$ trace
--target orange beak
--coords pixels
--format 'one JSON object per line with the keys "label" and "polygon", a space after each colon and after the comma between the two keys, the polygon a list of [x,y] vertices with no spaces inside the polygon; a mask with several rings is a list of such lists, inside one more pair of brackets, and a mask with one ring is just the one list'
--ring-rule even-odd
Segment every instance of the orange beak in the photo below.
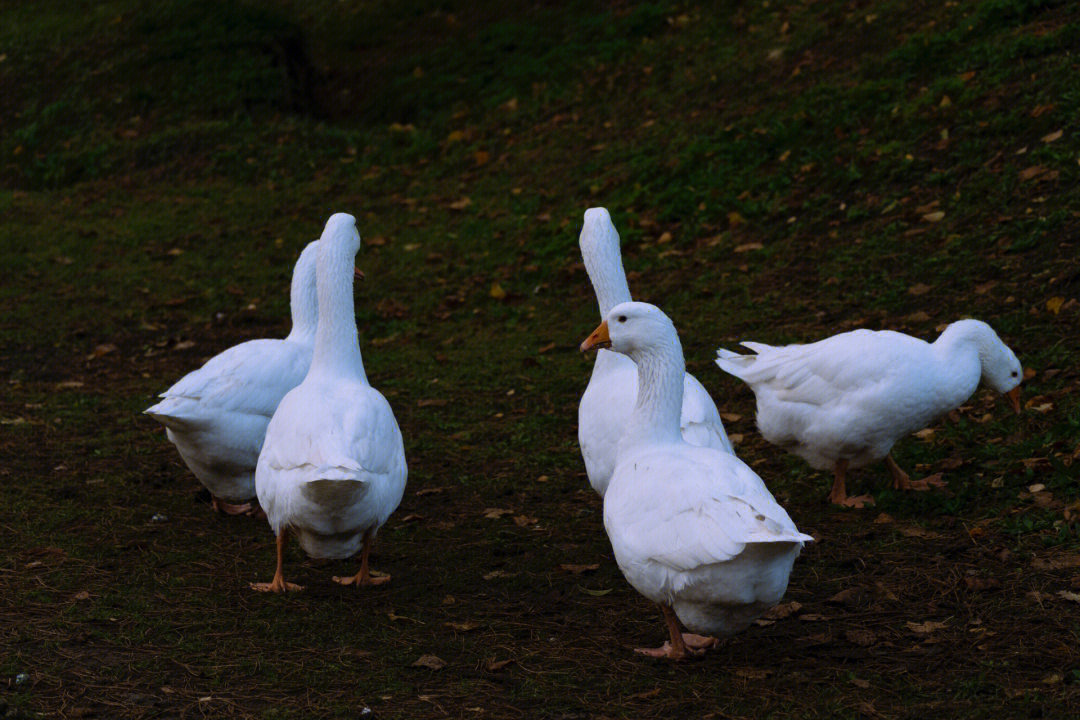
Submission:
{"label": "orange beak", "polygon": [[606,321],[604,321],[596,328],[580,346],[580,351],[584,352],[594,348],[606,347],[610,347],[611,342]]}
{"label": "orange beak", "polygon": [[365,276],[363,272],[358,268],[354,267],[354,276],[356,279],[365,280]]}
{"label": "orange beak", "polygon": [[1017,415],[1021,414],[1020,395],[1020,387],[1018,386],[1004,394],[1006,395],[1013,409]]}

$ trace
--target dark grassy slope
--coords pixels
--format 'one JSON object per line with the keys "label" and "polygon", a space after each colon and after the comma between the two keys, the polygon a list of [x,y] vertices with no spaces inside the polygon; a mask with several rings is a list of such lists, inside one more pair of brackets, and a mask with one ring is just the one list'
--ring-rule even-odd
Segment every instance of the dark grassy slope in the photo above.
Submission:
{"label": "dark grassy slope", "polygon": [[[498,3],[163,3],[100,2],[5,5],[0,31],[0,238],[7,271],[1,289],[3,542],[11,550],[0,571],[2,701],[21,712],[64,717],[356,717],[365,705],[382,717],[1072,717],[1078,709],[1080,606],[1059,593],[1080,592],[1076,461],[1080,431],[1076,365],[1080,14],[1069,1],[723,3],[707,10],[671,3],[547,3],[506,10]],[[612,209],[637,297],[663,304],[681,329],[688,364],[730,414],[741,452],[817,542],[798,563],[788,594],[802,610],[736,638],[704,662],[675,667],[638,660],[629,648],[660,640],[659,616],[625,585],[613,563],[576,450],[575,408],[590,367],[573,349],[598,319],[575,245],[583,209],[599,203]],[[272,571],[272,539],[263,524],[213,517],[173,451],[139,411],[176,377],[233,342],[285,332],[288,274],[296,254],[337,209],[356,213],[365,241],[357,307],[367,371],[398,412],[410,462],[410,491],[382,534],[374,565],[395,574],[390,586],[357,594],[326,581],[349,565],[320,566],[289,554],[304,595],[268,599],[245,588]],[[896,457],[919,474],[945,472],[948,491],[903,496],[885,489],[882,470],[860,472],[854,486],[878,492],[878,510],[840,513],[821,503],[829,480],[764,444],[752,428],[752,395],[710,364],[715,345],[747,338],[776,342],[818,338],[853,326],[890,327],[924,335],[965,314],[990,320],[1036,374],[1024,384],[1029,411],[1015,419],[983,392],[927,436],[902,442]],[[438,671],[410,667],[427,652],[449,663]],[[599,565],[578,576],[559,565]]]}

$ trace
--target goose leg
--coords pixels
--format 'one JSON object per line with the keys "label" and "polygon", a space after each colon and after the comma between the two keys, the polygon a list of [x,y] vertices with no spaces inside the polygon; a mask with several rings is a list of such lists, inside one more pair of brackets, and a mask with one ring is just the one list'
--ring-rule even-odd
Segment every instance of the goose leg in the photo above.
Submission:
{"label": "goose leg", "polygon": [[276,540],[276,548],[277,562],[275,575],[270,583],[251,583],[250,588],[257,591],[264,592],[273,592],[298,591],[303,590],[302,586],[285,581],[283,577],[283,561],[284,549],[287,537],[288,530],[283,528],[278,534]]}
{"label": "goose leg", "polygon": [[874,499],[868,495],[849,497],[846,492],[846,473],[849,463],[848,459],[839,459],[836,464],[834,470],[834,483],[828,497],[830,502],[848,507],[861,508],[867,505],[874,505]]}
{"label": "goose leg", "polygon": [[638,648],[634,651],[651,657],[678,660],[683,659],[689,655],[698,655],[703,653],[705,649],[717,645],[717,639],[688,633],[684,635],[680,629],[677,618],[674,612],[669,606],[661,604],[660,607],[671,639],[658,648]]}
{"label": "goose leg", "polygon": [[212,500],[211,504],[213,509],[218,512],[229,515],[236,515],[245,514],[250,515],[258,509],[250,502],[238,504],[230,503],[212,495]]}
{"label": "goose leg", "polygon": [[388,574],[372,574],[375,572],[369,570],[369,554],[373,542],[370,530],[364,534],[361,556],[361,568],[355,576],[334,576],[332,581],[344,585],[354,584],[358,587],[388,583],[392,577]]}
{"label": "goose leg", "polygon": [[932,477],[920,480],[911,480],[909,475],[901,469],[892,457],[891,453],[885,457],[885,463],[893,479],[893,488],[898,490],[913,491],[926,491],[931,489],[931,486],[938,487],[944,487],[946,483],[940,479],[940,473]]}

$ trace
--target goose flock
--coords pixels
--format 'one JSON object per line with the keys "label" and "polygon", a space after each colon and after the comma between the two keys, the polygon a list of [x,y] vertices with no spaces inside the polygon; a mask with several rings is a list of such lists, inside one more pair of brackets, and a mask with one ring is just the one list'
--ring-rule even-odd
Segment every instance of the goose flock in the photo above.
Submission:
{"label": "goose flock", "polygon": [[[659,607],[669,636],[661,647],[636,650],[649,656],[676,659],[704,653],[722,637],[743,630],[783,598],[795,560],[812,536],[802,533],[760,477],[736,456],[715,403],[700,382],[687,372],[677,327],[658,306],[632,300],[622,262],[618,235],[606,208],[587,209],[578,243],[599,307],[601,323],[581,344],[581,351],[597,351],[592,373],[578,409],[578,439],[589,483],[603,499],[603,523],[617,564],[629,584]],[[216,511],[265,517],[276,538],[276,570],[270,582],[250,584],[255,591],[300,591],[301,586],[285,581],[284,548],[292,536],[311,558],[361,558],[356,575],[332,578],[341,585],[375,586],[391,579],[369,568],[369,554],[377,533],[402,500],[408,474],[402,436],[391,406],[365,375],[353,303],[354,262],[361,243],[353,215],[331,215],[319,239],[306,245],[294,268],[290,298],[293,329],[285,339],[254,339],[226,350],[170,387],[146,413],[161,423],[189,469],[209,491]],[[989,325],[969,318],[949,325],[932,344],[895,331],[854,330],[812,343],[777,347],[746,341],[750,356],[719,348],[717,366],[748,384],[756,396],[758,429],[766,440],[835,475],[829,501],[851,508],[873,503],[872,497],[847,495],[846,472],[884,459],[898,490],[925,490],[929,483],[911,479],[890,456],[894,443],[965,402],[981,383],[1007,396],[1018,413],[1022,365]]]}

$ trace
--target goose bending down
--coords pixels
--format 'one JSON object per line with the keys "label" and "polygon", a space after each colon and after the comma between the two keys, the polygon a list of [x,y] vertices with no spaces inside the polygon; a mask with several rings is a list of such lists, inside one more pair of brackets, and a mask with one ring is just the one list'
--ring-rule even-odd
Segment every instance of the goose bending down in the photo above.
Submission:
{"label": "goose bending down", "polygon": [[794,561],[810,536],[801,533],[753,470],[731,453],[687,443],[680,429],[684,368],[681,346],[674,325],[656,306],[629,301],[612,307],[604,322],[581,344],[582,351],[609,343],[613,351],[630,356],[636,364],[640,391],[617,450],[617,462],[604,498],[603,520],[618,565],[629,583],[639,592],[660,606],[671,638],[661,648],[638,651],[656,657],[678,658],[716,644],[716,638],[680,633],[678,620],[695,633],[730,634],[742,630],[783,597]]}
{"label": "goose bending down", "polygon": [[845,482],[846,472],[884,458],[897,490],[928,489],[926,481],[912,481],[890,456],[891,448],[901,437],[923,428],[940,415],[961,405],[974,393],[981,380],[997,392],[1006,394],[1016,412],[1020,412],[1018,386],[1024,374],[1017,358],[987,323],[968,319],[950,324],[932,344],[899,332],[861,329],[839,334],[814,343],[776,347],[754,342],[741,343],[757,353],[745,356],[719,348],[718,367],[746,382],[756,394],[758,427],[766,440],[802,457],[816,469],[833,469],[834,483],[829,498],[832,502],[857,507],[873,502],[869,496],[848,497]]}
{"label": "goose bending down", "polygon": [[338,213],[329,218],[319,243],[317,274],[319,316],[313,356],[309,371],[301,383],[284,397],[269,424],[255,474],[256,492],[277,540],[277,568],[271,583],[252,583],[252,589],[278,592],[303,589],[283,579],[283,552],[288,534],[293,532],[302,547],[311,557],[341,559],[361,553],[361,568],[355,576],[333,578],[341,584],[372,585],[389,581],[389,576],[372,576],[367,564],[375,534],[402,500],[407,474],[402,437],[394,414],[384,396],[368,383],[359,346],[353,301],[353,262],[361,242],[352,215]]}
{"label": "goose bending down", "polygon": [[[579,403],[578,424],[579,444],[590,484],[603,498],[615,465],[616,448],[635,403],[638,390],[638,373],[633,361],[627,355],[599,349],[588,385]],[[597,207],[586,210],[579,242],[584,263],[595,292],[602,321],[614,305],[630,301],[631,297],[621,260],[619,236],[606,209]],[[700,382],[689,373],[684,373],[680,428],[685,440],[694,445],[714,448],[734,454],[714,401]]]}
{"label": "goose bending down", "polygon": [[188,374],[159,396],[162,400],[144,412],[165,426],[167,438],[175,445],[186,465],[211,494],[214,508],[228,514],[256,512],[249,501],[255,496],[254,471],[268,423],[283,396],[303,380],[311,361],[317,321],[316,272],[317,241],[307,244],[294,267],[290,294],[292,329],[285,339],[256,339],[233,346],[207,361],[202,367]]}

